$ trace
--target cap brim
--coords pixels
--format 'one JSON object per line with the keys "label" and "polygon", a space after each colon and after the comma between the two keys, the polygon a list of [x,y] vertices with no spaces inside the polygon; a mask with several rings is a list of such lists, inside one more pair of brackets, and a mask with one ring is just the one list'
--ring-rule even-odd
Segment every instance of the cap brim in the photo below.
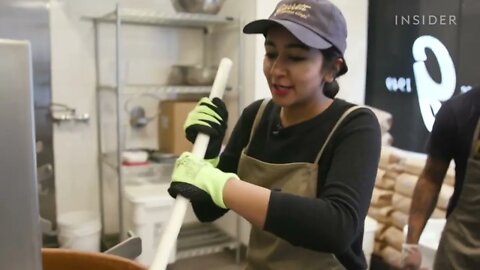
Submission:
{"label": "cap brim", "polygon": [[247,34],[266,34],[268,30],[271,26],[279,25],[284,27],[293,35],[299,40],[306,45],[313,48],[320,49],[327,49],[333,46],[332,44],[308,28],[298,24],[286,20],[268,19],[262,19],[251,22],[244,26],[243,32]]}
{"label": "cap brim", "polygon": [[[253,21],[244,26],[243,33],[250,34],[262,34],[266,35],[267,32],[270,27],[279,25],[284,27],[291,33],[299,40],[306,45],[313,48],[320,49],[328,49],[334,46],[329,42],[308,28],[298,24],[286,20],[268,19],[262,19],[260,20]],[[344,63],[341,68],[337,77],[344,74],[349,70],[346,63],[342,56],[343,61]]]}

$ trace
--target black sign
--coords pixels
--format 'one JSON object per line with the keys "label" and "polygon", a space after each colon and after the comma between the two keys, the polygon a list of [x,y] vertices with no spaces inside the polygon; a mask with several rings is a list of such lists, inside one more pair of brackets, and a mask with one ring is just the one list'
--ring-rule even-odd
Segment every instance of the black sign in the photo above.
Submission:
{"label": "black sign", "polygon": [[369,0],[369,19],[366,104],[390,112],[393,116],[393,125],[390,131],[394,139],[394,146],[407,150],[423,152],[436,114],[442,103],[457,94],[468,91],[472,86],[480,84],[480,74],[478,67],[480,60],[480,1],[476,0]]}

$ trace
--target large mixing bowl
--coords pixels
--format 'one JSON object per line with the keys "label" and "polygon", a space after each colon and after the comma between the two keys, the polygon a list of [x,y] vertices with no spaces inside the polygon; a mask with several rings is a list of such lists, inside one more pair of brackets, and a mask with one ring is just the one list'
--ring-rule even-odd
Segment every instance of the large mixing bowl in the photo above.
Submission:
{"label": "large mixing bowl", "polygon": [[212,85],[214,81],[217,72],[218,66],[213,66],[191,65],[173,65],[171,68],[167,83],[170,85],[190,85],[199,86]]}
{"label": "large mixing bowl", "polygon": [[170,85],[185,85],[187,84],[186,79],[187,70],[189,66],[187,65],[174,65],[170,67],[170,72],[167,79],[167,83]]}
{"label": "large mixing bowl", "polygon": [[208,14],[217,14],[220,10],[225,0],[171,0],[174,7],[177,12],[197,13]]}
{"label": "large mixing bowl", "polygon": [[214,81],[217,72],[218,66],[191,66],[187,68],[186,73],[186,81],[188,85],[212,85]]}
{"label": "large mixing bowl", "polygon": [[44,270],[88,270],[92,269],[99,270],[147,270],[147,268],[139,264],[134,261],[117,256],[100,253],[88,252],[63,249],[56,249],[42,248],[42,262]]}

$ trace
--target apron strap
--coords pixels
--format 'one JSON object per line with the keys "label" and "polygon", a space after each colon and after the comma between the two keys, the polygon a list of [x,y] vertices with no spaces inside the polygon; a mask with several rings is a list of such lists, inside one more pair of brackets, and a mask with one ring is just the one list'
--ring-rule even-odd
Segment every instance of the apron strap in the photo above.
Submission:
{"label": "apron strap", "polygon": [[480,159],[480,118],[477,122],[477,124],[473,137],[472,141],[470,157],[476,159]]}
{"label": "apron strap", "polygon": [[256,115],[252,126],[250,135],[249,140],[247,146],[243,149],[248,150],[252,139],[257,127],[259,127],[258,126],[263,115],[264,109],[265,111],[266,106],[270,100],[270,98],[265,98],[262,102],[258,110]]}
{"label": "apron strap", "polygon": [[331,131],[330,132],[322,147],[317,156],[314,164],[318,164],[327,145],[334,133],[346,117],[352,112],[358,109],[362,108],[362,106],[353,106],[344,112],[340,118],[337,121],[335,125]]}

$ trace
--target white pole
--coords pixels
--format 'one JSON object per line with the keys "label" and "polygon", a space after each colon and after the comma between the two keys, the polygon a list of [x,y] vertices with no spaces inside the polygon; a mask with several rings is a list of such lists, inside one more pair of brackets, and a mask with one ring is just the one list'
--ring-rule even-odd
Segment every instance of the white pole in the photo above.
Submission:
{"label": "white pole", "polygon": [[[165,270],[167,265],[170,253],[174,247],[175,241],[177,238],[189,203],[188,199],[178,195],[168,221],[162,231],[162,235],[160,237],[159,244],[152,264],[149,270]],[[223,58],[220,63],[209,97],[211,100],[215,97],[222,98],[233,62],[227,58]],[[207,148],[209,140],[209,136],[201,133],[197,137],[193,146],[192,152],[196,157],[204,158]]]}

